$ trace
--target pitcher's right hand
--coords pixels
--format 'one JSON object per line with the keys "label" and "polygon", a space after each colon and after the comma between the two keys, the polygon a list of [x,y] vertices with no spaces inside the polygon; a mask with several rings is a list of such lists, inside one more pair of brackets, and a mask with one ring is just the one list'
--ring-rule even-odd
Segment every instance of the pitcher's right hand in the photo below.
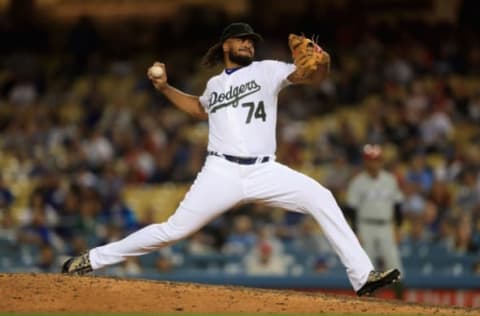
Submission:
{"label": "pitcher's right hand", "polygon": [[[152,83],[156,89],[161,91],[162,90],[167,87],[167,74],[166,70],[165,65],[164,63],[156,62],[154,62],[152,66],[148,68],[147,74],[148,78],[152,81]],[[160,76],[154,76],[151,69],[155,67],[161,67],[163,70],[163,74]]]}

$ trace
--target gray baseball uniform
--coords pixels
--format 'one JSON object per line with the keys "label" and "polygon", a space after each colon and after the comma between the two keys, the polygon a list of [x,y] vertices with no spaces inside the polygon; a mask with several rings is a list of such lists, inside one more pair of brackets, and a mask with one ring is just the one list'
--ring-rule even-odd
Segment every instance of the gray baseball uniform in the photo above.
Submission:
{"label": "gray baseball uniform", "polygon": [[401,263],[399,254],[394,235],[394,204],[402,201],[403,197],[396,180],[388,171],[381,170],[377,177],[373,179],[365,170],[352,179],[349,185],[347,195],[347,203],[357,211],[357,225],[359,237],[363,244],[365,250],[372,259],[381,257],[384,260],[385,268],[398,267],[401,271]]}

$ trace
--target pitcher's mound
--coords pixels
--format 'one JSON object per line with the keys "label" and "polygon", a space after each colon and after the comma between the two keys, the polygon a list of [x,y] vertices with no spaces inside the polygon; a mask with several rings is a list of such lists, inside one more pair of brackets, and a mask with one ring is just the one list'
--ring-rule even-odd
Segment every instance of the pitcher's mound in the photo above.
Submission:
{"label": "pitcher's mound", "polygon": [[231,312],[262,313],[273,312],[296,313],[352,313],[433,315],[480,315],[480,311],[455,308],[443,308],[410,304],[366,298],[359,299],[352,297],[332,296],[292,291],[262,290],[246,288],[204,285],[97,277],[77,277],[49,274],[0,274],[0,312],[147,312],[156,313],[179,312]]}

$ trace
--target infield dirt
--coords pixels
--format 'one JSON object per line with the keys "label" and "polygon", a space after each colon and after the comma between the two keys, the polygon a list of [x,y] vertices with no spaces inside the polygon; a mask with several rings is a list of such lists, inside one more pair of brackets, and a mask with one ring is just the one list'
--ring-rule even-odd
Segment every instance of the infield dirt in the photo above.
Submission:
{"label": "infield dirt", "polygon": [[267,290],[236,287],[206,285],[98,277],[80,277],[51,274],[0,274],[0,312],[133,312],[166,313],[177,312],[200,313],[222,312],[229,313],[328,313],[438,315],[480,315],[480,310],[418,305],[395,301],[380,300],[372,298],[358,298],[347,296],[338,296],[292,291]]}

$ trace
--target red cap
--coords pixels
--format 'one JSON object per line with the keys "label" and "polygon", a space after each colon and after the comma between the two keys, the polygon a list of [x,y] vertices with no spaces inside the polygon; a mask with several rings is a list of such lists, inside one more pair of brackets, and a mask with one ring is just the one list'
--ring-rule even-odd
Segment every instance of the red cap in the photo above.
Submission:
{"label": "red cap", "polygon": [[375,144],[367,144],[363,147],[363,151],[362,151],[364,159],[373,160],[381,158],[382,154],[382,150],[380,146]]}
{"label": "red cap", "polygon": [[259,247],[260,248],[260,252],[263,253],[268,254],[266,253],[271,253],[272,251],[273,250],[271,245],[267,242],[262,242]]}

